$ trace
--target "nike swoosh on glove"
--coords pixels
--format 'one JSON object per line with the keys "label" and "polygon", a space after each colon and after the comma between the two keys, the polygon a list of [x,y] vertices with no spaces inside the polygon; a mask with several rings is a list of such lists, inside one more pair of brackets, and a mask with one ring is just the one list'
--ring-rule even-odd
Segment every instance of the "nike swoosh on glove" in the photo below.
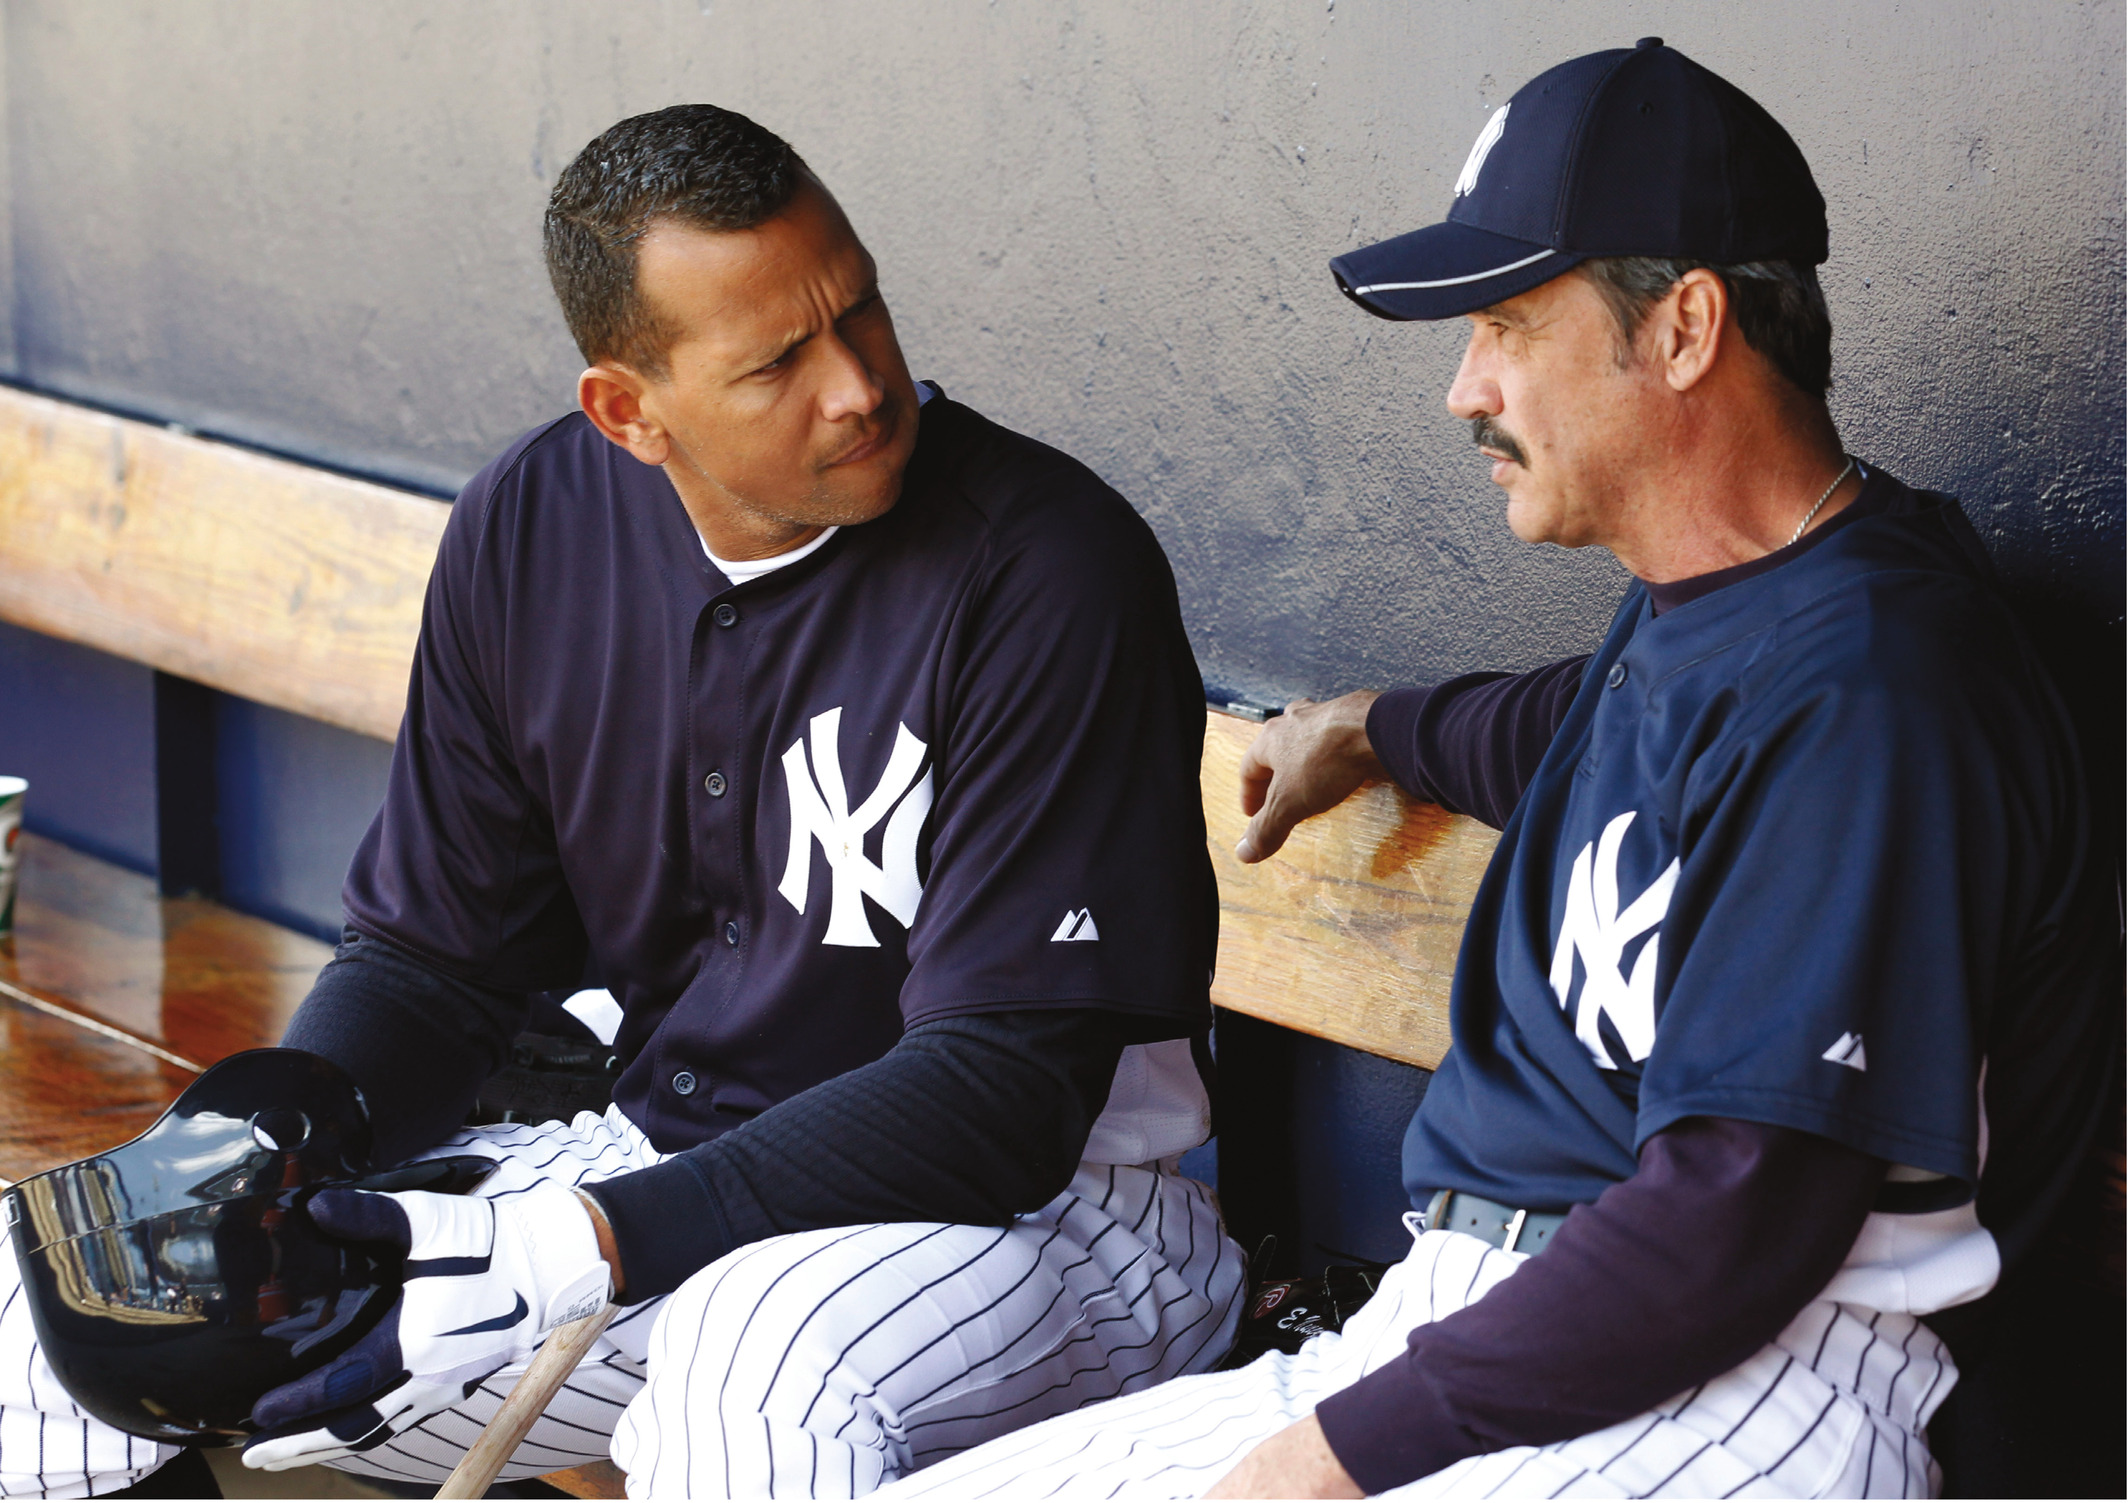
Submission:
{"label": "nike swoosh on glove", "polygon": [[589,1213],[574,1193],[557,1181],[546,1181],[501,1201],[418,1191],[390,1193],[329,1189],[313,1197],[308,1212],[321,1231],[346,1241],[394,1245],[406,1251],[405,1281],[399,1297],[378,1325],[334,1361],[261,1397],[251,1415],[260,1432],[244,1447],[245,1466],[273,1470],[332,1460],[374,1448],[461,1401],[497,1370],[529,1360],[547,1330],[598,1311],[610,1296],[610,1279]]}

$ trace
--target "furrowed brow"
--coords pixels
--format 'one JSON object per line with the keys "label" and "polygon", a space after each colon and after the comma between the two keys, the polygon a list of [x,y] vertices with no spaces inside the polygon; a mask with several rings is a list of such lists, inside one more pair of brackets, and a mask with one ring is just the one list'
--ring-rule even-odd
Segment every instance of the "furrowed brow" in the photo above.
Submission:
{"label": "furrowed brow", "polygon": [[[781,347],[758,355],[749,363],[748,370],[757,370],[764,366],[774,364],[786,358],[816,337],[814,331],[792,337]],[[836,323],[878,299],[880,295],[876,281],[855,297],[835,315]]]}
{"label": "furrowed brow", "polygon": [[855,296],[836,316],[838,322],[842,319],[872,303],[878,301],[880,297],[879,288],[876,279]]}
{"label": "furrowed brow", "polygon": [[779,362],[803,346],[816,336],[812,333],[806,333],[791,338],[783,345],[771,351],[759,354],[751,360],[748,369],[753,370]]}

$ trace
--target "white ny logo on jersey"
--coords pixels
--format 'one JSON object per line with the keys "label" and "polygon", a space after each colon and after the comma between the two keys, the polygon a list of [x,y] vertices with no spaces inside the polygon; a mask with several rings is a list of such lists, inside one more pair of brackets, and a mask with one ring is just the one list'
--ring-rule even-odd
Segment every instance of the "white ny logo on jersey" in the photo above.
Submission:
{"label": "white ny logo on jersey", "polygon": [[1632,1061],[1644,1060],[1652,1051],[1656,1033],[1654,994],[1659,935],[1651,936],[1634,962],[1630,980],[1620,972],[1624,947],[1664,919],[1680,867],[1676,859],[1621,913],[1617,875],[1618,851],[1635,815],[1630,811],[1610,821],[1599,838],[1582,849],[1571,868],[1565,909],[1549,977],[1562,1010],[1568,1012],[1577,952],[1586,973],[1574,1030],[1600,1069],[1618,1068],[1599,1034],[1598,1020],[1608,1014]]}
{"label": "white ny logo on jersey", "polygon": [[[852,812],[839,760],[838,741],[841,706],[816,715],[810,722],[811,770],[807,766],[806,737],[794,742],[782,757],[791,807],[789,856],[778,891],[802,916],[807,907],[813,840],[819,841],[831,869],[831,901],[824,945],[878,947],[859,895],[868,895],[905,927],[913,922],[922,894],[916,867],[917,841],[934,799],[932,771],[923,767],[927,746],[901,724],[887,766],[873,792]],[[875,865],[864,853],[864,840],[884,818],[887,822],[882,844],[883,864]]]}

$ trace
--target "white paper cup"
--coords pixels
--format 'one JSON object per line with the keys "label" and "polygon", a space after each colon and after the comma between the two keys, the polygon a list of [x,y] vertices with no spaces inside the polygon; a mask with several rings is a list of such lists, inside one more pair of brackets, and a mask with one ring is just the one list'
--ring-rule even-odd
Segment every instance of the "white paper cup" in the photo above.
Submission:
{"label": "white paper cup", "polygon": [[0,775],[0,938],[13,933],[17,879],[20,857],[20,840],[25,796],[29,785],[25,778]]}

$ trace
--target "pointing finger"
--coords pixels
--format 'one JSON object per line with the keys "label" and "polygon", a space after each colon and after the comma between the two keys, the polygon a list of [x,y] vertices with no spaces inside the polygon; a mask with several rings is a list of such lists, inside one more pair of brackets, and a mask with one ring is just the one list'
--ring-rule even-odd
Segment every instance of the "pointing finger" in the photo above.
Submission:
{"label": "pointing finger", "polygon": [[1255,864],[1275,854],[1285,843],[1294,822],[1276,801],[1266,803],[1255,815],[1235,848],[1235,856],[1245,864]]}

